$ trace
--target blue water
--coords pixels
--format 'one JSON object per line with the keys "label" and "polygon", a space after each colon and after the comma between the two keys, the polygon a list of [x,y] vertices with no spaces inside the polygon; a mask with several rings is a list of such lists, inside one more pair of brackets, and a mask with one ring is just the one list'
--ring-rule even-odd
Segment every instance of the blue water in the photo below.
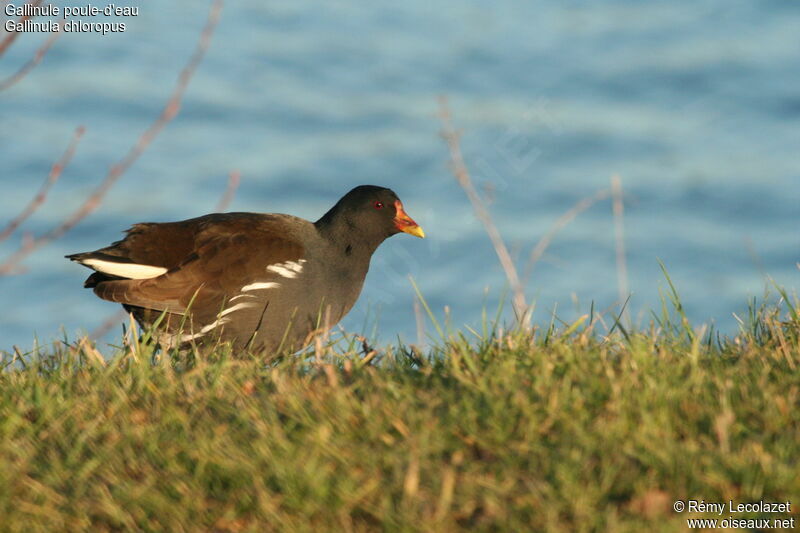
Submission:
{"label": "blue water", "polygon": [[[566,209],[607,186],[613,173],[621,176],[625,194],[625,237],[633,322],[645,324],[665,285],[657,260],[665,262],[691,319],[735,332],[734,312],[742,312],[749,297],[762,295],[769,276],[792,291],[800,285],[800,35],[800,3],[778,1],[608,2],[459,2],[251,1],[228,2],[209,52],[188,89],[180,113],[108,195],[100,208],[66,236],[25,260],[26,273],[0,279],[0,348],[31,347],[35,334],[43,341],[93,330],[117,310],[80,287],[87,271],[61,257],[108,244],[133,222],[175,220],[210,212],[224,190],[228,171],[238,168],[244,181],[230,210],[285,212],[315,219],[350,187],[367,182],[393,188],[430,237],[423,241],[404,235],[391,238],[377,251],[361,299],[343,325],[352,330],[377,329],[380,340],[417,339],[410,274],[440,317],[448,305],[453,326],[478,323],[483,305],[493,309],[507,284],[491,244],[448,168],[448,152],[438,133],[437,96],[448,95],[472,177],[490,199],[493,216],[522,270],[532,248]],[[79,124],[88,129],[77,153],[45,205],[23,228],[38,236],[69,214],[160,112],[208,14],[204,3],[181,0],[173,2],[139,2],[140,16],[128,19],[125,34],[64,34],[39,66],[19,84],[0,94],[1,227],[30,199]],[[553,309],[566,321],[586,311],[619,305],[611,206],[607,200],[591,207],[558,233],[525,288],[536,303],[535,323],[548,323]],[[10,75],[31,56],[47,35],[25,34],[0,59],[0,79]],[[0,260],[19,247],[23,232],[0,244]]]}

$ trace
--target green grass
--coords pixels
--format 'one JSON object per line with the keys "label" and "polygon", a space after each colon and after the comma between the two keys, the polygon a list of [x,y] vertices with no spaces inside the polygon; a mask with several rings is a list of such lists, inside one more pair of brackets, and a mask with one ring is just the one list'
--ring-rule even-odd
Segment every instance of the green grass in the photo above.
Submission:
{"label": "green grass", "polygon": [[734,339],[692,328],[680,313],[674,321],[667,310],[654,318],[652,329],[639,331],[617,327],[610,337],[599,335],[597,316],[545,331],[451,335],[424,355],[396,346],[383,349],[367,363],[355,347],[335,346],[305,360],[295,357],[268,364],[254,357],[234,357],[224,349],[182,357],[154,357],[148,347],[129,343],[106,362],[86,340],[22,358],[8,354],[0,378],[0,522],[2,531],[455,531],[686,531],[686,516],[672,511],[673,500],[702,499],[708,502],[792,501],[795,517],[800,503],[800,324],[794,307],[784,299],[781,309],[754,308]]}

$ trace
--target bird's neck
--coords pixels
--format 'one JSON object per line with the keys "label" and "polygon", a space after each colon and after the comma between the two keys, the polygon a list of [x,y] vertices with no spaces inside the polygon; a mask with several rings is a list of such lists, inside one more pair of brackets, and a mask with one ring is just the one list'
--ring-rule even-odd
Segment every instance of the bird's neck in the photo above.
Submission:
{"label": "bird's neck", "polygon": [[319,220],[315,224],[320,235],[336,247],[336,251],[347,260],[368,260],[377,248],[386,238],[374,232],[372,228],[359,228],[353,220],[345,213],[339,212],[334,217],[330,211]]}

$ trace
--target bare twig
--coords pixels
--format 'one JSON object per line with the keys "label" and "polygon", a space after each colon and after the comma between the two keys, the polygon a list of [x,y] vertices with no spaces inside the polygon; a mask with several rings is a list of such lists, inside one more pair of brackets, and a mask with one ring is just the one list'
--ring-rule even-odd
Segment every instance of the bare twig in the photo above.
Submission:
{"label": "bare twig", "polygon": [[[1,57],[19,35],[20,32],[13,31],[15,32],[8,32],[6,36],[0,43],[0,55]],[[31,17],[27,15],[23,15],[18,19],[17,23],[23,23]],[[41,4],[41,0],[34,0],[33,2],[29,2],[28,5],[34,6],[38,6]]]}
{"label": "bare twig", "polygon": [[111,315],[105,320],[89,334],[89,339],[96,340],[104,336],[128,316],[128,312],[124,309],[121,309]]}
{"label": "bare twig", "polygon": [[557,233],[572,221],[581,213],[596,203],[609,197],[612,192],[607,189],[603,189],[594,194],[593,196],[582,199],[565,212],[554,222],[550,228],[541,238],[531,252],[524,274],[525,283],[529,280],[535,266],[541,258]]}
{"label": "bare twig", "polygon": [[79,142],[85,131],[85,127],[81,126],[76,129],[70,142],[67,148],[60,158],[54,163],[46,179],[35,196],[19,215],[10,221],[0,234],[0,242],[5,240],[26,220],[43,204],[47,197],[49,191],[60,177],[64,168],[68,165],[72,158]]}
{"label": "bare twig", "polygon": [[160,115],[141,136],[125,157],[113,166],[104,179],[80,207],[58,226],[27,243],[0,265],[0,276],[12,272],[20,262],[38,248],[61,237],[98,207],[109,190],[127,170],[141,155],[160,132],[178,113],[183,95],[192,77],[208,48],[222,8],[223,0],[214,0],[208,16],[207,22],[192,56],[180,74],[176,87]]}
{"label": "bare twig", "polygon": [[234,198],[236,192],[240,183],[240,172],[236,170],[229,172],[228,184],[225,192],[219,201],[215,209],[215,212],[222,212],[228,209]]}
{"label": "bare twig", "polygon": [[4,91],[20,81],[34,68],[40,63],[46,54],[61,34],[61,21],[58,22],[58,31],[52,33],[37,50],[32,58],[26,63],[15,73],[4,80],[0,81],[0,91]]}
{"label": "bare twig", "polygon": [[[623,197],[621,180],[619,176],[615,174],[611,179],[611,188],[613,199],[613,210],[615,233],[617,277],[618,285],[618,296],[620,302],[624,301],[630,297],[628,286],[628,280],[625,249],[624,234],[624,222],[623,218],[624,212]],[[628,325],[630,323],[630,313],[626,305],[624,317]]]}
{"label": "bare twig", "polygon": [[482,223],[490,239],[511,287],[513,295],[513,305],[518,322],[523,327],[528,327],[529,319],[529,309],[526,303],[524,292],[518,273],[510,254],[485,204],[476,190],[472,182],[464,161],[459,142],[459,134],[453,127],[451,117],[446,98],[442,97],[440,101],[440,116],[443,126],[442,135],[448,145],[450,153],[452,170],[459,184],[467,195],[478,218]]}

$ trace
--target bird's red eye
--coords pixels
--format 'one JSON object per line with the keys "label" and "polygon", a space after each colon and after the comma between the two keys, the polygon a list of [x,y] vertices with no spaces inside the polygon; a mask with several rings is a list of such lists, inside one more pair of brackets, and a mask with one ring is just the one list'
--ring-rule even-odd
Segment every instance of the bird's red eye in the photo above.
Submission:
{"label": "bird's red eye", "polygon": [[381,209],[384,208],[384,204],[380,201],[375,201],[374,203],[374,207],[377,209]]}

